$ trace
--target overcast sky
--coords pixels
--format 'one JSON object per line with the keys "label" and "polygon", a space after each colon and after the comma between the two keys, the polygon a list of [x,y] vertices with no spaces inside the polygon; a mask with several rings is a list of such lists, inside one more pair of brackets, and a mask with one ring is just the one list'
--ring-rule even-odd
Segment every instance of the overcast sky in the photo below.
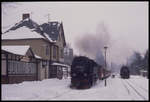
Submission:
{"label": "overcast sky", "polygon": [[92,33],[90,34],[96,33],[97,26],[103,22],[106,26],[108,30],[110,39],[110,45],[106,45],[108,46],[107,55],[109,62],[112,62],[120,64],[126,63],[126,59],[134,52],[132,51],[137,51],[143,54],[145,53],[148,48],[148,2],[16,2],[18,3],[12,2],[6,2],[8,3],[3,2],[2,5],[2,31],[9,28],[22,19],[22,13],[32,13],[31,18],[35,21],[40,24],[48,21],[48,16],[46,15],[50,14],[50,19],[51,21],[55,20],[64,22],[63,23],[66,40],[66,42],[71,44],[72,48],[74,49],[74,53],[78,54],[82,54],[84,52],[80,52],[75,43],[80,37],[82,37],[86,36],[87,31],[88,32]]}

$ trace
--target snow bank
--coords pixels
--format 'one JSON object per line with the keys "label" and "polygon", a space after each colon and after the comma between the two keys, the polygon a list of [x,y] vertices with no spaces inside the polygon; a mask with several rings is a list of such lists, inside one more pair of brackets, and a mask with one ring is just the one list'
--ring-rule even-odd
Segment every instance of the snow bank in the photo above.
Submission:
{"label": "snow bank", "polygon": [[[107,81],[107,85],[105,88],[104,83],[104,81],[98,81],[96,85],[89,89],[79,90],[74,89],[70,89],[69,84],[70,86],[70,78],[66,79],[58,80],[60,79],[46,79],[42,81],[26,81],[22,83],[18,84],[2,84],[2,100],[143,100],[143,99],[139,97],[137,99],[137,94],[132,94],[131,96],[128,91],[132,92],[134,90],[127,90],[124,85],[123,81],[126,81],[118,77],[114,77],[116,78],[109,78],[105,81]],[[140,77],[133,77],[132,75],[131,79],[127,79],[134,83],[135,81],[135,88],[138,89],[136,86],[136,84],[137,84],[142,87],[148,89],[148,79]],[[145,94],[145,96],[147,99],[148,101],[148,90]],[[145,93],[144,92],[141,91],[141,94]]]}
{"label": "snow bank", "polygon": [[70,89],[68,88],[67,88],[69,84],[68,80],[51,79],[45,79],[47,80],[39,81],[26,81],[22,83],[18,84],[6,84],[2,85],[2,100],[47,100],[51,99],[51,98],[56,96],[60,93],[67,89]]}

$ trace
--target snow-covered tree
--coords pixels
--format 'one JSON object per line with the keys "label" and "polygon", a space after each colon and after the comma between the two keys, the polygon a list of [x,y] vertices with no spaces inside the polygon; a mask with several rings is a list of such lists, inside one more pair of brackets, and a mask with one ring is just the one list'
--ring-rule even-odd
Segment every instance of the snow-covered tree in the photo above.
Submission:
{"label": "snow-covered tree", "polygon": [[129,65],[130,69],[130,73],[135,75],[139,75],[140,73],[141,68],[142,70],[142,57],[140,53],[135,51],[133,54],[134,55],[131,55],[129,59],[130,61],[129,60],[130,64]]}
{"label": "snow-covered tree", "polygon": [[148,71],[148,66],[149,54],[149,50],[147,50],[144,57],[143,62],[143,63],[145,67],[142,68]]}

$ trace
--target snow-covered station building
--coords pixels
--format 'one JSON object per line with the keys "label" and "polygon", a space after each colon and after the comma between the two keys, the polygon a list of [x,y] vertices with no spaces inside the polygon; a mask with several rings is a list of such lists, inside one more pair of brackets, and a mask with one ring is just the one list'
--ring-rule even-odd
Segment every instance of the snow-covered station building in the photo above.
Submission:
{"label": "snow-covered station building", "polygon": [[29,81],[38,80],[37,70],[38,70],[36,65],[38,65],[34,54],[31,48],[30,47],[30,46],[23,45],[17,46],[12,46],[6,45],[1,47],[2,53],[1,52],[2,58],[1,57],[2,64],[2,68],[1,66],[2,70],[1,69],[2,73],[1,79],[2,77],[2,83],[6,83],[4,84],[11,83],[17,83],[27,80],[25,81]]}
{"label": "snow-covered station building", "polygon": [[[33,57],[37,60],[39,61],[37,62],[42,64],[38,64],[38,66],[36,70],[37,76],[37,80],[42,80],[48,78],[62,78],[63,72],[63,68],[69,69],[68,68],[70,67],[68,65],[64,64],[64,48],[66,45],[65,37],[64,32],[63,26],[62,22],[54,21],[49,22],[39,25],[30,18],[30,14],[27,13],[22,15],[22,19],[21,21],[17,23],[9,29],[6,32],[2,33],[2,47],[5,46],[29,46],[33,53]],[[20,48],[17,52],[19,52],[24,49]],[[11,52],[11,50],[8,51]]]}

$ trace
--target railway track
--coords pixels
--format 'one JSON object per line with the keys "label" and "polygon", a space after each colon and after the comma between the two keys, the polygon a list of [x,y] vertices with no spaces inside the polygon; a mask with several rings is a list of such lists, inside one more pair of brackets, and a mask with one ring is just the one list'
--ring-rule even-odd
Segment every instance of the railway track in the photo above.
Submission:
{"label": "railway track", "polygon": [[134,83],[130,80],[128,80],[129,82],[133,84],[136,83],[136,86],[140,87],[140,88],[146,92],[147,92],[149,91],[145,88],[144,88],[135,82]]}
{"label": "railway track", "polygon": [[[121,80],[123,84],[123,85],[127,91],[130,96],[132,95],[130,91],[130,90],[125,83],[126,83],[122,78]],[[132,96],[131,98],[133,100],[134,100]]]}
{"label": "railway track", "polygon": [[56,99],[68,93],[72,92],[72,90],[68,89],[70,90],[68,90],[57,95],[49,99]]}
{"label": "railway track", "polygon": [[[140,88],[137,89],[137,86],[136,89],[134,84],[133,86],[133,82],[131,85],[131,81],[130,83],[128,79],[122,79],[123,84],[129,95],[133,96],[134,97],[136,94],[136,97],[137,97],[143,100],[147,100],[147,98],[141,93],[140,93],[138,89]],[[141,89],[143,90],[142,87]],[[147,91],[147,93],[148,93],[148,92]],[[138,99],[136,99],[136,100],[137,100]],[[133,98],[132,98],[132,99],[133,99]]]}
{"label": "railway track", "polygon": [[[63,96],[67,94],[76,93],[76,92],[77,91],[73,92],[75,91],[72,91],[75,89],[72,89],[69,88],[71,87],[68,87],[69,89],[53,97],[50,98],[50,100],[56,100]],[[99,81],[95,84],[99,84],[100,83],[100,79]],[[76,90],[79,90],[77,89],[74,90]],[[91,88],[90,87],[90,89],[91,89]],[[84,90],[84,89],[83,88],[83,90]],[[77,92],[77,93],[78,93],[79,92]],[[96,92],[95,91],[95,93],[96,93]]]}

